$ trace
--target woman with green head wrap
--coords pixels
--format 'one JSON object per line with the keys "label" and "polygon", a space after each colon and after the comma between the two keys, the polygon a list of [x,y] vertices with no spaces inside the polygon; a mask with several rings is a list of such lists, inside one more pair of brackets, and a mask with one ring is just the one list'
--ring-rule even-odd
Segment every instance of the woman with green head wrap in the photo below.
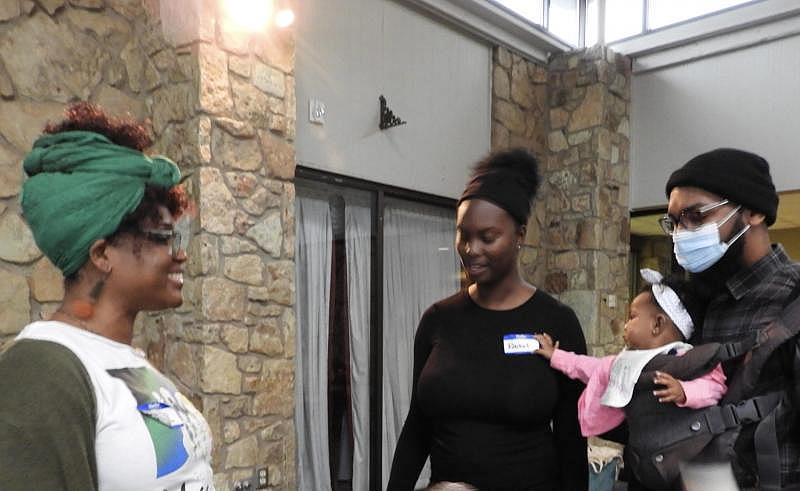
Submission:
{"label": "woman with green head wrap", "polygon": [[97,107],[84,102],[69,107],[65,121],[47,127],[22,164],[28,177],[23,186],[21,207],[39,248],[65,274],[65,299],[50,320],[29,323],[0,359],[0,490],[40,489],[83,490],[213,490],[210,429],[201,414],[132,344],[134,319],[141,310],[155,311],[179,306],[182,302],[183,266],[187,258],[184,246],[186,235],[176,228],[189,203],[179,183],[181,173],[171,160],[141,153],[152,143],[143,124],[108,117]]}

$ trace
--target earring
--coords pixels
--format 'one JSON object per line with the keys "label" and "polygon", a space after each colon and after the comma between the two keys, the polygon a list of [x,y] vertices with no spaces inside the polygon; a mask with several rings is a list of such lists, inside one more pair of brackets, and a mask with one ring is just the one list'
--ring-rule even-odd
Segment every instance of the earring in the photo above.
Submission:
{"label": "earring", "polygon": [[74,301],[71,309],[75,317],[81,320],[85,320],[91,318],[94,312],[94,305],[97,301],[105,284],[105,278],[104,278],[95,283],[89,293],[90,301],[79,299]]}
{"label": "earring", "polygon": [[71,315],[80,320],[85,320],[90,318],[93,314],[94,308],[92,303],[88,301],[81,299],[76,299],[72,304],[69,310]]}
{"label": "earring", "polygon": [[102,278],[93,285],[89,292],[89,300],[81,299],[77,299],[72,302],[71,303],[68,314],[81,321],[90,319],[94,313],[94,305],[98,300],[105,285],[106,280],[110,274],[110,270],[105,273],[104,278]]}

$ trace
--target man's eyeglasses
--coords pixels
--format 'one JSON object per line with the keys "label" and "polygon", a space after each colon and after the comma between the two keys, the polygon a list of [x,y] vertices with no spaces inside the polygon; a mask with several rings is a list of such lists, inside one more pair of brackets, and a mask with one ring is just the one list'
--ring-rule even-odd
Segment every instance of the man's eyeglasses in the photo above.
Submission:
{"label": "man's eyeglasses", "polygon": [[158,244],[169,245],[171,254],[173,258],[177,258],[181,251],[186,251],[186,245],[184,240],[188,238],[188,234],[183,234],[177,230],[155,229],[148,229],[144,230],[140,230],[141,235],[148,240]]}
{"label": "man's eyeglasses", "polygon": [[707,214],[716,209],[729,203],[729,200],[723,199],[724,200],[697,207],[691,207],[683,209],[679,214],[677,218],[671,215],[666,214],[658,220],[661,227],[665,234],[672,235],[677,228],[678,224],[686,230],[694,230],[698,228],[702,225]]}

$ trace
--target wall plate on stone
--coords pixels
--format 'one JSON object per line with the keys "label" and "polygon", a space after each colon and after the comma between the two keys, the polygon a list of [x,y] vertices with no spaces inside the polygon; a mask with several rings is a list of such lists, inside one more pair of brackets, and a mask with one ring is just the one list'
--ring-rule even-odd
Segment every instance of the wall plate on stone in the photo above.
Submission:
{"label": "wall plate on stone", "polygon": [[248,491],[262,489],[267,489],[268,485],[268,469],[265,467],[255,469],[253,476],[235,481],[233,485],[233,491]]}
{"label": "wall plate on stone", "polygon": [[257,468],[255,478],[256,482],[256,489],[266,489],[268,485],[268,472],[266,467],[262,468]]}
{"label": "wall plate on stone", "polygon": [[249,491],[254,489],[253,484],[252,478],[247,478],[245,479],[241,479],[234,482],[233,487],[233,491]]}

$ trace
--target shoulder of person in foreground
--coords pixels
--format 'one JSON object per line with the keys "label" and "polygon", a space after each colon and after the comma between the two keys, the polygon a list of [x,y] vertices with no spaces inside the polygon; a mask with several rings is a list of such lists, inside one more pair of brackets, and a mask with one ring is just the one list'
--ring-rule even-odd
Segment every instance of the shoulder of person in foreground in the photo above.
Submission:
{"label": "shoulder of person in foreground", "polygon": [[432,314],[448,314],[460,312],[464,310],[469,305],[466,290],[459,290],[459,291],[447,297],[440,299],[427,308],[423,315]]}
{"label": "shoulder of person in foreground", "polygon": [[456,316],[462,315],[469,304],[464,291],[459,292],[437,301],[424,310],[420,318],[418,327],[424,329],[430,329],[441,320],[447,319]]}
{"label": "shoulder of person in foreground", "polygon": [[94,444],[96,409],[94,394],[89,377],[79,359],[68,348],[53,342],[33,340],[22,340],[16,342],[0,356],[0,427],[0,470],[0,489],[7,491],[30,489],[34,481],[36,489],[89,490],[97,489],[97,476]]}

